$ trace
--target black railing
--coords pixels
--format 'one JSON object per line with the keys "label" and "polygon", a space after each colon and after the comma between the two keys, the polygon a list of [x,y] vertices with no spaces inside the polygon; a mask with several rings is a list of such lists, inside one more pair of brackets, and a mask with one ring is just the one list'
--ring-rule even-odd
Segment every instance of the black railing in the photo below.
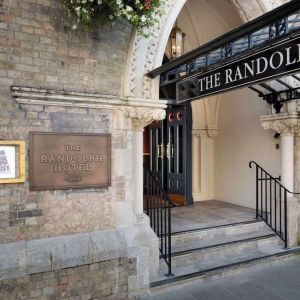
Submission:
{"label": "black railing", "polygon": [[203,71],[215,64],[222,62],[226,59],[234,57],[255,49],[265,43],[269,44],[277,38],[294,32],[300,29],[300,4],[299,0],[293,0],[233,30],[177,58],[151,71],[147,74],[151,79],[161,74],[161,86],[179,81],[184,77],[193,73]]}
{"label": "black railing", "polygon": [[171,259],[171,207],[175,206],[169,198],[168,195],[152,172],[148,170],[144,170],[144,209],[145,213],[149,216],[151,226],[153,230],[157,235],[159,239],[159,244],[160,252],[162,257],[165,261],[168,267],[168,275],[171,275],[171,270],[172,266]]}
{"label": "black railing", "polygon": [[287,226],[288,222],[287,209],[287,198],[288,194],[300,194],[300,193],[294,193],[290,191],[286,188],[279,182],[280,178],[275,178],[272,176],[259,165],[256,162],[252,161],[248,164],[251,169],[254,164],[256,168],[256,219],[260,218],[283,240],[285,244],[286,249],[288,245],[288,231]]}

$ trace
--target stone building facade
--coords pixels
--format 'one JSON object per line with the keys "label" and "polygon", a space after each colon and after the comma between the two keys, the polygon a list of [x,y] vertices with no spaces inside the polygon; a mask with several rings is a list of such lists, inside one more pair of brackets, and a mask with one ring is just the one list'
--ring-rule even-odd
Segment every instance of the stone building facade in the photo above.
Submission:
{"label": "stone building facade", "polygon": [[[1,282],[0,299],[124,299],[142,293],[148,289],[149,275],[154,272],[158,262],[157,238],[142,217],[137,218],[133,203],[135,199],[132,187],[134,175],[133,156],[135,129],[130,116],[137,117],[136,103],[129,104],[122,94],[122,84],[132,28],[123,20],[112,26],[106,26],[93,30],[72,30],[74,22],[60,0],[18,1],[4,1],[0,3],[1,15],[1,79],[0,140],[24,140],[26,144],[26,180],[24,184],[0,184],[0,276]],[[109,188],[51,191],[29,191],[29,135],[31,131],[70,133],[110,133],[112,137],[112,182]]]}
{"label": "stone building facade", "polygon": [[[120,20],[113,26],[106,25],[93,29],[72,29],[75,21],[63,6],[61,0],[0,0],[0,140],[24,140],[26,144],[26,182],[18,184],[0,184],[0,299],[130,299],[146,293],[149,288],[149,278],[157,272],[159,258],[158,239],[150,227],[148,218],[143,214],[143,148],[143,128],[154,120],[162,120],[165,115],[166,102],[158,100],[158,81],[147,78],[144,74],[161,64],[167,38],[178,15],[186,0],[166,1],[160,27],[154,29],[153,39],[146,40],[136,34],[127,22]],[[110,133],[112,138],[112,182],[110,187],[73,190],[29,191],[29,133],[34,131],[68,133]],[[280,1],[255,1],[250,6],[248,1],[231,1],[245,22],[279,4]]]}

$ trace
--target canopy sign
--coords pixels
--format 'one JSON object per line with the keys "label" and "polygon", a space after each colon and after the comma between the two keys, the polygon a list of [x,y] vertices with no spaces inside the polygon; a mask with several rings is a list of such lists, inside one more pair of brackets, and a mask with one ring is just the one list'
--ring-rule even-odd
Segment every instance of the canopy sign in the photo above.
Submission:
{"label": "canopy sign", "polygon": [[208,71],[199,73],[193,76],[188,77],[180,81],[176,85],[176,92],[177,102],[180,103],[201,98],[210,95],[215,94],[234,89],[239,87],[252,85],[259,82],[266,81],[276,77],[296,72],[300,70],[300,36],[275,44],[271,47],[266,47],[262,50],[229,63]]}

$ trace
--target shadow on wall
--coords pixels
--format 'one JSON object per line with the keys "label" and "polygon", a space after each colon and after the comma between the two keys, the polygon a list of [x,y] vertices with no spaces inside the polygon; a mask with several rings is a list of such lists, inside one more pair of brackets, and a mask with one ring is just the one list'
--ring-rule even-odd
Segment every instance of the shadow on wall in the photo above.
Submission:
{"label": "shadow on wall", "polygon": [[248,207],[255,208],[255,174],[248,166],[249,161],[253,160],[257,162],[276,177],[280,174],[280,150],[275,148],[277,142],[274,138],[274,133],[263,129],[260,124],[260,116],[268,113],[268,109],[267,104],[260,99],[255,93],[246,88],[240,90],[227,93],[222,96],[220,105],[219,120],[219,131],[215,141],[215,178],[214,183],[216,199]]}

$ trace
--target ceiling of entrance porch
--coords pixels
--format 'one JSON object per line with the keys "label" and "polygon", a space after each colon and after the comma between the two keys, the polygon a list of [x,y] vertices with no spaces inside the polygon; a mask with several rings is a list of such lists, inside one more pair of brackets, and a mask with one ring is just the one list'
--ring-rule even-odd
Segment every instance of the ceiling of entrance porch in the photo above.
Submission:
{"label": "ceiling of entrance porch", "polygon": [[[226,0],[188,0],[182,10],[177,19],[177,24],[186,35],[184,49],[185,53],[186,53],[220,36],[233,29],[242,25],[242,21],[232,4]],[[169,44],[166,48],[166,54],[169,58]]]}
{"label": "ceiling of entrance porch", "polygon": [[[186,35],[185,42],[185,53],[190,51],[240,26],[244,23],[268,11],[291,0],[206,0],[187,0],[178,17],[177,18],[177,24],[183,31]],[[166,47],[166,53],[169,58],[169,47]]]}
{"label": "ceiling of entrance porch", "polygon": [[[177,24],[186,35],[185,44],[185,53],[197,48],[202,45],[242,25],[243,22],[232,2],[235,1],[221,0],[188,0],[184,6],[177,19]],[[262,97],[274,93],[300,88],[300,73],[298,74],[282,77],[279,79],[269,81],[262,84],[257,84],[252,86],[251,89],[258,93]],[[264,28],[258,32],[253,37],[253,43],[257,45],[264,42],[269,39],[269,28]],[[290,30],[296,29],[300,29],[300,13],[289,17],[289,26]],[[234,46],[239,47],[242,52],[248,41],[242,40]],[[282,4],[281,2],[288,2],[285,0],[278,1],[276,6]],[[166,55],[169,56],[169,48],[167,45],[166,50]]]}

